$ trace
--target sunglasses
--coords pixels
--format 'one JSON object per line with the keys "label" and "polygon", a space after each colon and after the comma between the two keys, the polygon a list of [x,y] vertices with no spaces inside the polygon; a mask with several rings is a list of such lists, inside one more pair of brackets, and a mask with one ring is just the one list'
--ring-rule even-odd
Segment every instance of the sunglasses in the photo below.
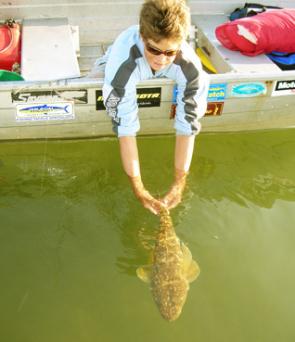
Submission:
{"label": "sunglasses", "polygon": [[165,50],[167,51],[160,50],[152,46],[147,42],[145,42],[145,44],[147,51],[156,56],[158,56],[162,54],[168,57],[172,57],[176,55],[177,54],[179,50]]}

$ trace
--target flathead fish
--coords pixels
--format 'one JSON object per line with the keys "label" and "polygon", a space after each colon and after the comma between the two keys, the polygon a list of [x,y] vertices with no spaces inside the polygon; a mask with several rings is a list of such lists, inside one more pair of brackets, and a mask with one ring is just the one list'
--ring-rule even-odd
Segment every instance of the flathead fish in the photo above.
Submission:
{"label": "flathead fish", "polygon": [[138,268],[136,272],[138,277],[145,282],[149,283],[153,298],[163,318],[169,321],[174,321],[180,316],[184,304],[186,300],[189,288],[189,284],[197,278],[200,272],[199,266],[192,258],[191,252],[185,244],[180,241],[175,232],[171,218],[168,210],[163,210],[160,216],[160,227],[157,236],[153,253],[152,264]]}

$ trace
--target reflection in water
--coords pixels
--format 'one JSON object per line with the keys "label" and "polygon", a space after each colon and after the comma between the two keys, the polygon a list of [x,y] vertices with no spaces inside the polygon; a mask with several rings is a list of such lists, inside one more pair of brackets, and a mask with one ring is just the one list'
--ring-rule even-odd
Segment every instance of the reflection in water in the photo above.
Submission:
{"label": "reflection in water", "polygon": [[[257,134],[229,135],[225,135],[225,138],[221,144],[218,135],[208,135],[202,145],[197,158],[195,167],[192,167],[192,171],[191,190],[195,192],[201,199],[211,201],[221,201],[226,198],[235,203],[241,206],[248,207],[249,202],[253,203],[262,208],[271,208],[276,200],[280,199],[290,201],[295,201],[295,173],[290,165],[295,165],[295,156],[293,152],[295,148],[295,142],[292,138],[292,131],[285,131],[286,141],[280,142],[281,138],[282,132],[264,132]],[[213,149],[214,155],[209,152]]]}
{"label": "reflection in water", "polygon": [[187,246],[181,243],[175,232],[172,221],[168,211],[163,211],[160,216],[160,226],[156,238],[155,246],[153,251],[152,264],[140,267],[137,270],[138,277],[145,282],[150,284],[151,292],[156,303],[163,318],[169,321],[174,321],[180,316],[182,309],[187,297],[187,293],[189,289],[189,283],[193,282],[198,276],[200,272],[199,266],[193,259],[190,251]]}
{"label": "reflection in water", "polygon": [[[243,175],[243,177],[237,176],[231,173],[219,175],[217,170],[216,174],[214,174],[213,169],[218,167],[210,160],[203,157],[199,162],[195,172],[198,182],[194,184],[194,189],[197,195],[204,200],[215,201],[221,201],[225,198],[242,206],[247,207],[249,202],[253,203],[260,207],[271,208],[276,200],[280,199],[290,201],[295,201],[295,180],[293,175],[285,175],[284,171],[281,175],[273,174],[271,169],[264,174],[259,174],[259,168],[255,174],[256,165],[247,165],[247,169],[253,171],[247,176]],[[210,165],[212,171],[208,172],[208,165]]]}
{"label": "reflection in water", "polygon": [[277,176],[269,173],[263,175],[259,175],[250,181],[246,182],[242,185],[241,190],[242,195],[250,201],[261,207],[271,208],[277,199],[281,199],[291,201],[295,201],[295,182],[287,178]]}

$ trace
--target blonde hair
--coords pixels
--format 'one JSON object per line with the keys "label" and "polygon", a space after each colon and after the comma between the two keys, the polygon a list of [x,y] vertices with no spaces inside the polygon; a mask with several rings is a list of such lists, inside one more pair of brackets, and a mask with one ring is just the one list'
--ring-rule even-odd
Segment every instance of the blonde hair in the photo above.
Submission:
{"label": "blonde hair", "polygon": [[186,39],[189,32],[190,24],[190,11],[184,0],[146,0],[142,6],[140,14],[140,33],[144,39],[150,39],[156,42],[158,42],[163,39],[169,39],[179,41]]}

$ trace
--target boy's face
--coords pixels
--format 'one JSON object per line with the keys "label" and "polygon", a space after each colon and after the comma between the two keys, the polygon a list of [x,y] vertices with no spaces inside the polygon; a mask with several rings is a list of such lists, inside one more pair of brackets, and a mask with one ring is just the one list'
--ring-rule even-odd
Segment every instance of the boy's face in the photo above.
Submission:
{"label": "boy's face", "polygon": [[149,64],[154,71],[158,71],[163,69],[174,61],[176,57],[176,55],[180,48],[180,42],[171,40],[164,39],[158,42],[157,43],[150,39],[144,39],[144,46],[145,56]]}

